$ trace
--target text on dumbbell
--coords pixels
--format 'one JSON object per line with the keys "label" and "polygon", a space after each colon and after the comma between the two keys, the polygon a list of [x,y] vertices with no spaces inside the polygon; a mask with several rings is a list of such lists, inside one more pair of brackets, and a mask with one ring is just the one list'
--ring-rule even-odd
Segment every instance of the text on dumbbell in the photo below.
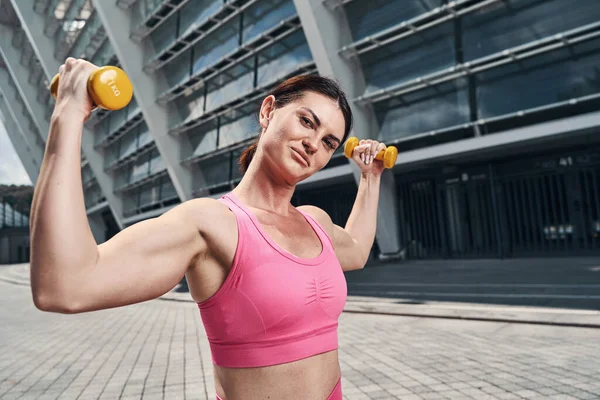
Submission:
{"label": "text on dumbbell", "polygon": [[116,96],[120,96],[120,92],[118,88],[113,80],[109,80],[108,83],[113,92],[114,95]]}

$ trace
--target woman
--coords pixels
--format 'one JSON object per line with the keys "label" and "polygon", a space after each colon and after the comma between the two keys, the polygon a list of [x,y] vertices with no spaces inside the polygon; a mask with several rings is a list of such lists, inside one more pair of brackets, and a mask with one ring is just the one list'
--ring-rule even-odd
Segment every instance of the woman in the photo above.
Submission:
{"label": "woman", "polygon": [[80,173],[80,148],[83,123],[90,115],[92,104],[86,92],[86,79],[96,67],[86,61],[69,58],[60,69],[60,84],[43,162],[34,196],[30,220],[32,245],[31,268],[33,301],[39,309],[53,312],[76,313],[122,306],[157,298],[172,289],[185,275],[193,298],[198,304],[210,344],[214,364],[217,399],[342,399],[340,370],[337,349],[337,321],[346,299],[346,286],[343,272],[363,268],[374,240],[380,178],[384,166],[373,158],[385,146],[375,141],[362,141],[352,155],[362,172],[356,201],[345,228],[335,226],[324,210],[309,206],[294,208],[290,202],[296,185],[325,166],[334,152],[347,138],[352,122],[351,111],[344,94],[332,80],[316,76],[299,76],[282,83],[262,103],[259,113],[261,132],[258,142],[245,151],[239,161],[245,174],[238,187],[221,199],[200,198],[187,201],[157,218],[142,221],[125,229],[104,244],[97,245],[88,226]]}

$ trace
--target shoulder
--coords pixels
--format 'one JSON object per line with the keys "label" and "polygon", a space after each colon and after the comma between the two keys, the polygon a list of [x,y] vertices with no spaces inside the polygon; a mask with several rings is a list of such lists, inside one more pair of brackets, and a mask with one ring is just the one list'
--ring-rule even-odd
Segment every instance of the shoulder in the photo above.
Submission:
{"label": "shoulder", "polygon": [[326,232],[332,237],[333,231],[333,223],[329,215],[325,211],[318,207],[309,205],[304,205],[295,208],[309,215],[322,225]]}
{"label": "shoulder", "polygon": [[196,217],[205,217],[215,215],[215,213],[224,212],[228,209],[224,204],[215,199],[209,198],[199,198],[186,201],[176,206],[163,215],[170,215],[176,218],[180,218],[188,222],[196,221]]}
{"label": "shoulder", "polygon": [[235,222],[235,218],[224,203],[212,198],[197,198],[183,202],[162,215],[165,219],[176,220],[181,224],[194,226],[198,232],[203,233],[209,231],[216,226],[220,226],[215,222],[224,223],[229,219]]}

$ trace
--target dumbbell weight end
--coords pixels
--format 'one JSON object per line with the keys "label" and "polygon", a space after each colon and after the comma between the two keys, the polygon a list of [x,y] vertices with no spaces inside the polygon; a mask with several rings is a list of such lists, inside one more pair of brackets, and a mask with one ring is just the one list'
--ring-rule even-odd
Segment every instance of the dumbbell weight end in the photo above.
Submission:
{"label": "dumbbell weight end", "polygon": [[[98,69],[91,74],[87,83],[87,90],[90,97],[96,107],[108,110],[118,110],[123,108],[128,105],[133,96],[133,90],[131,82],[124,71],[118,67],[110,66],[106,66]],[[50,92],[55,100],[57,95],[59,82],[59,73],[52,80],[50,86]]]}
{"label": "dumbbell weight end", "polygon": [[[396,162],[398,151],[395,146],[388,146],[385,150],[381,150],[375,157],[376,161],[377,160],[383,161],[384,167],[388,169],[393,168]],[[344,148],[344,153],[347,158],[351,158],[355,147],[359,145],[359,139],[355,137],[350,137],[346,142]]]}

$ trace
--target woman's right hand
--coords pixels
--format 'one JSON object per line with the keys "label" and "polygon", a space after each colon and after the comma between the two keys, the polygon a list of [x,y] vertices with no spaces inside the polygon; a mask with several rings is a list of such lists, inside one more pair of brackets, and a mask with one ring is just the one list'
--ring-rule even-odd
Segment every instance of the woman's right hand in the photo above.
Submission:
{"label": "woman's right hand", "polygon": [[88,119],[93,109],[94,105],[87,91],[87,83],[91,74],[99,68],[86,60],[76,59],[69,57],[59,69],[59,82],[54,113],[66,114],[68,116],[73,116],[84,121]]}

